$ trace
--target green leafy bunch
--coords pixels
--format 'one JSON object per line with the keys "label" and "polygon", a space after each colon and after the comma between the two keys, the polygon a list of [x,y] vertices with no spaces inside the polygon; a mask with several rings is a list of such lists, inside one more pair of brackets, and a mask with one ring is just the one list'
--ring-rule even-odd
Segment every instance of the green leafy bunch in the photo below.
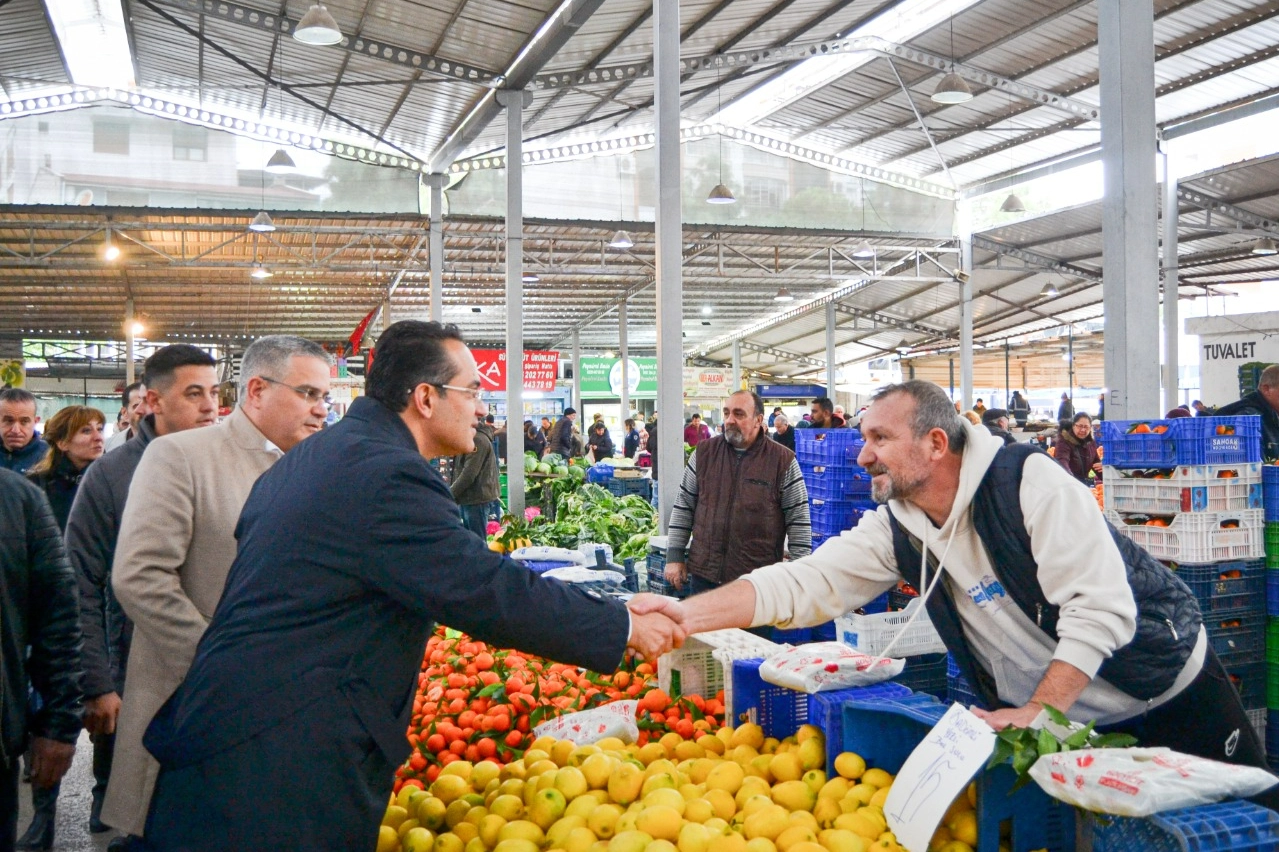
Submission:
{"label": "green leafy bunch", "polygon": [[1009,792],[1018,790],[1031,780],[1029,770],[1042,755],[1096,748],[1125,748],[1137,744],[1136,738],[1124,733],[1098,733],[1092,720],[1082,727],[1077,727],[1060,711],[1050,705],[1043,705],[1044,710],[1053,726],[1071,732],[1062,738],[1047,726],[1038,729],[1009,727],[997,733],[995,748],[987,765],[988,769],[1010,761],[1017,778]]}

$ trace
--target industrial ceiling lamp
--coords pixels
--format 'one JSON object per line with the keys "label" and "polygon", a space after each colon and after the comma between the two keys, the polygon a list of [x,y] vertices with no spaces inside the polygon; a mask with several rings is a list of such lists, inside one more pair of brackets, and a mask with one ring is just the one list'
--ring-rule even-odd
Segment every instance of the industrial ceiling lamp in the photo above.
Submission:
{"label": "industrial ceiling lamp", "polygon": [[105,234],[104,246],[102,252],[102,258],[108,262],[113,262],[119,258],[121,253],[119,247],[114,244],[112,237],[112,230],[108,228]]}
{"label": "industrial ceiling lamp", "polygon": [[786,287],[780,287],[773,298],[773,301],[781,303],[790,302],[794,301],[794,297]]}
{"label": "industrial ceiling lamp", "polygon": [[260,260],[255,267],[251,270],[250,277],[256,280],[263,280],[272,277],[273,273],[262,265]]}
{"label": "industrial ceiling lamp", "polygon": [[610,248],[623,250],[632,248],[635,244],[629,234],[624,230],[617,230],[613,236],[609,244]]}
{"label": "industrial ceiling lamp", "polygon": [[266,164],[265,171],[269,173],[279,175],[291,173],[296,170],[296,164],[285,148],[277,148]]}
{"label": "industrial ceiling lamp", "polygon": [[259,233],[272,232],[276,230],[276,226],[271,217],[265,210],[261,210],[254,218],[248,226],[249,230]]}
{"label": "industrial ceiling lamp", "polygon": [[863,240],[853,249],[852,256],[858,258],[869,258],[875,256],[875,251],[868,240]]}
{"label": "industrial ceiling lamp", "polygon": [[530,272],[526,272],[522,274],[522,283],[536,283],[541,280],[536,273]]}
{"label": "industrial ceiling lamp", "polygon": [[952,70],[941,79],[931,97],[934,102],[949,105],[964,103],[972,100],[974,96],[966,81],[954,71],[954,59],[955,55],[953,25],[954,15],[950,19],[950,42],[952,62]]}
{"label": "industrial ceiling lamp", "polygon": [[321,46],[334,45],[342,41],[343,36],[335,20],[323,4],[317,3],[310,6],[295,28],[292,35],[294,39],[305,44]]}
{"label": "industrial ceiling lamp", "polygon": [[907,353],[911,348],[906,338],[902,336],[893,348],[893,349],[899,353]]}
{"label": "industrial ceiling lamp", "polygon": [[1051,281],[1049,282],[1045,284],[1040,293],[1040,297],[1053,298],[1059,296],[1059,291]]}
{"label": "industrial ceiling lamp", "polygon": [[[719,158],[718,156],[719,181],[716,186],[712,188],[706,200],[711,204],[736,204],[736,198],[723,182],[723,136],[721,132],[718,137]],[[717,100],[717,116],[722,109],[722,91],[720,85],[719,67],[717,64],[717,84],[716,88]]]}
{"label": "industrial ceiling lamp", "polygon": [[1026,208],[1021,199],[1017,196],[1015,192],[1010,192],[1006,199],[1001,203],[1000,211],[1004,213],[1022,213],[1026,212]]}
{"label": "industrial ceiling lamp", "polygon": [[1262,237],[1255,242],[1251,250],[1251,254],[1259,256],[1267,256],[1279,253],[1279,249],[1273,239],[1269,237]]}

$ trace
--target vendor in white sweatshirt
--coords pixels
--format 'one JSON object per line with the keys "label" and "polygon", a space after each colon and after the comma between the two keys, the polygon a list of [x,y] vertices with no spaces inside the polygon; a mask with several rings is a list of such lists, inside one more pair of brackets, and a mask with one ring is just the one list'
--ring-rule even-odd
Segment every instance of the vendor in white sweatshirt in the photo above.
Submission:
{"label": "vendor in white sweatshirt", "polygon": [[[1167,644],[1176,654],[1154,656],[1150,669],[1162,669],[1161,691],[1138,698],[1097,676],[1099,669],[1137,634],[1138,607],[1121,552],[1091,494],[1044,453],[1030,453],[1021,465],[1020,505],[1039,588],[1056,617],[1056,641],[1004,590],[974,523],[974,496],[1004,443],[986,430],[959,419],[945,393],[934,384],[914,381],[882,389],[860,422],[866,445],[858,460],[872,475],[873,498],[884,506],[804,558],[761,568],[719,589],[681,601],[640,595],[630,605],[637,610],[663,609],[690,632],[771,624],[792,628],[820,624],[861,606],[901,581],[891,519],[931,555],[926,581],[936,596],[937,562],[954,606],[957,639],[994,692],[1003,708],[976,712],[994,728],[1029,725],[1047,703],[1078,720],[1133,732],[1143,744],[1163,745],[1217,759],[1265,767],[1264,751],[1233,688],[1208,644],[1193,597],[1183,585],[1143,553],[1137,553],[1145,587],[1163,598],[1142,607],[1145,643],[1157,630],[1169,630],[1151,645]],[[1171,600],[1179,607],[1175,615],[1185,635],[1157,608]],[[1130,678],[1135,666],[1123,663]]]}

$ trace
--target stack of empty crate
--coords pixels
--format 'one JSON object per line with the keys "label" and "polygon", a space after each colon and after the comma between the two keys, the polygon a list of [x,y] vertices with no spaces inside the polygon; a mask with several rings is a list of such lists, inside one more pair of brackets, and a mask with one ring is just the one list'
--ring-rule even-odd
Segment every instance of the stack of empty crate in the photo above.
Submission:
{"label": "stack of empty crate", "polygon": [[795,429],[797,457],[809,496],[814,549],[829,538],[855,526],[865,510],[874,508],[875,504],[870,498],[871,476],[855,462],[865,442],[857,429]]}
{"label": "stack of empty crate", "polygon": [[1141,421],[1105,421],[1102,427],[1104,499],[1107,517],[1114,527],[1159,560],[1168,564],[1198,597],[1210,643],[1239,692],[1258,732],[1265,730],[1267,700],[1264,521],[1259,416],[1244,417],[1204,417]]}
{"label": "stack of empty crate", "polygon": [[1264,534],[1266,605],[1267,618],[1266,641],[1266,704],[1272,718],[1267,724],[1265,742],[1268,759],[1272,767],[1279,767],[1279,468],[1276,464],[1263,465],[1262,474],[1265,527]]}

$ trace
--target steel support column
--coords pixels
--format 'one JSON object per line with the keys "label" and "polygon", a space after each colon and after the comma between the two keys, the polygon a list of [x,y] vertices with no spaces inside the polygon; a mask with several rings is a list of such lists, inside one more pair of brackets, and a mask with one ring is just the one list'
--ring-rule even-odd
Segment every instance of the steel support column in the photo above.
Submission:
{"label": "steel support column", "polygon": [[[498,98],[506,111],[506,148],[509,155],[506,177],[506,321],[507,385],[506,389],[508,454],[518,431],[515,425],[523,423],[523,324],[522,273],[523,261],[522,242],[522,113],[525,103],[525,92],[517,90],[498,91]],[[519,519],[523,517],[525,505],[525,471],[516,456],[516,463],[507,463],[508,511]],[[433,215],[432,226],[437,221]],[[435,264],[435,252],[431,262]]]}
{"label": "steel support column", "polygon": [[383,299],[381,314],[381,326],[383,333],[389,327],[392,322],[391,305],[391,299],[389,296]]}
{"label": "steel support column", "polygon": [[658,379],[657,409],[659,414],[658,428],[659,502],[660,530],[665,535],[670,514],[677,495],[683,472],[682,335],[682,257],[680,127],[680,41],[679,0],[654,0],[655,153],[657,177],[657,202],[655,219],[657,291],[656,295]]}
{"label": "steel support column", "polygon": [[974,390],[973,375],[974,363],[973,332],[974,318],[970,275],[973,268],[971,211],[969,201],[960,201],[957,206],[957,222],[960,239],[959,273],[958,277],[960,308],[960,392],[963,411],[971,410],[974,403]]}
{"label": "steel support column", "polygon": [[629,366],[629,351],[627,329],[627,306],[624,299],[618,307],[619,348],[621,385],[620,390],[620,406],[623,425],[626,418],[630,417]]}
{"label": "steel support column", "polygon": [[572,369],[573,377],[571,407],[582,409],[580,367],[581,361],[580,332],[575,328],[572,334]]}
{"label": "steel support column", "polygon": [[1158,415],[1159,366],[1149,354],[1150,341],[1157,339],[1159,320],[1158,290],[1156,152],[1153,9],[1151,5],[1123,0],[1098,0],[1098,29],[1101,110],[1101,137],[1105,180],[1103,204],[1104,310],[1106,321],[1104,349],[1108,416],[1115,420]]}
{"label": "steel support column", "polygon": [[743,382],[741,360],[741,340],[734,340],[732,347],[732,393],[743,389]]}
{"label": "steel support column", "polygon": [[124,327],[126,346],[126,385],[132,384],[135,380],[135,336],[134,329],[135,315],[133,298],[126,299]]}
{"label": "steel support column", "polygon": [[1178,225],[1179,215],[1178,182],[1171,174],[1169,155],[1165,153],[1162,157],[1164,169],[1162,264],[1163,273],[1164,371],[1163,379],[1164,391],[1164,410],[1170,410],[1179,405],[1179,345],[1180,327],[1178,297],[1179,287],[1178,274]]}
{"label": "steel support column", "polygon": [[447,176],[443,174],[428,174],[424,178],[430,189],[429,253],[430,320],[442,323],[442,291],[443,245],[442,220],[443,212],[443,189],[447,181]]}
{"label": "steel support column", "polygon": [[836,306],[834,302],[827,302],[825,316],[825,348],[827,396],[835,401],[836,395],[835,331],[837,325]]}

